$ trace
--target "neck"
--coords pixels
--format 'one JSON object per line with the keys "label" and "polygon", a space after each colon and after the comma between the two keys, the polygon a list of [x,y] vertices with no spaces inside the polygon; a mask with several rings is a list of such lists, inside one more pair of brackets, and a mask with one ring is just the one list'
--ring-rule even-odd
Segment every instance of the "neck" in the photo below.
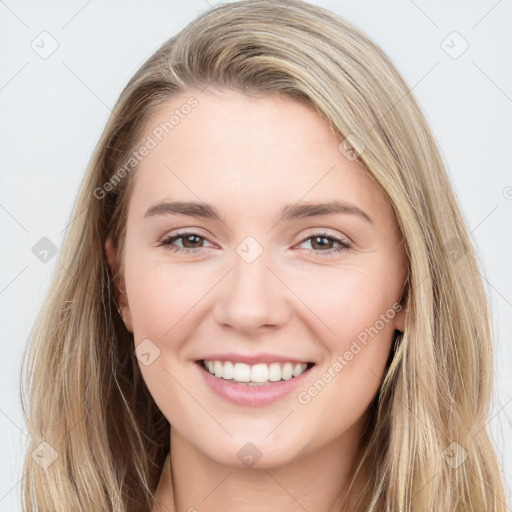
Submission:
{"label": "neck", "polygon": [[[358,456],[358,439],[359,429],[333,441],[313,453],[297,457],[289,463],[278,467],[259,468],[241,468],[219,464],[201,452],[171,427],[171,446],[172,484],[176,511],[229,512],[244,510],[244,512],[268,512],[278,510],[282,512],[295,512],[299,510],[315,510],[315,512],[329,512],[354,511],[349,501],[345,501],[347,490],[350,484]],[[358,483],[354,483],[351,495],[357,492],[361,487]]]}

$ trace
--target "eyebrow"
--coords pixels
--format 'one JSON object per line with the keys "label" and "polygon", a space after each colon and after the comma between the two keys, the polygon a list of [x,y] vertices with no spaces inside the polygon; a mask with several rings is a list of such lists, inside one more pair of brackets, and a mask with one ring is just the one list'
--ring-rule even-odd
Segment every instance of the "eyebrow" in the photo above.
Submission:
{"label": "eyebrow", "polygon": [[[279,222],[289,220],[318,216],[342,214],[350,214],[358,216],[373,224],[375,223],[368,214],[356,206],[342,201],[335,200],[327,202],[305,202],[286,205],[281,211]],[[161,202],[154,205],[149,208],[144,215],[144,219],[156,216],[176,214],[215,220],[221,220],[222,216],[218,210],[212,205],[206,203],[194,202]]]}

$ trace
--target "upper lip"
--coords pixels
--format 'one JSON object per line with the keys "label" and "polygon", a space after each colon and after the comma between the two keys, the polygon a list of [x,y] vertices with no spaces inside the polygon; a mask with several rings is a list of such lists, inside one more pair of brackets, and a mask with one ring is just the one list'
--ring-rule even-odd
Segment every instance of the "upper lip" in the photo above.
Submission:
{"label": "upper lip", "polygon": [[224,353],[222,354],[207,354],[198,359],[199,362],[204,360],[211,361],[227,361],[244,363],[250,365],[261,363],[269,364],[275,362],[307,363],[312,362],[308,359],[301,359],[294,357],[283,355],[265,353],[248,355],[249,354]]}

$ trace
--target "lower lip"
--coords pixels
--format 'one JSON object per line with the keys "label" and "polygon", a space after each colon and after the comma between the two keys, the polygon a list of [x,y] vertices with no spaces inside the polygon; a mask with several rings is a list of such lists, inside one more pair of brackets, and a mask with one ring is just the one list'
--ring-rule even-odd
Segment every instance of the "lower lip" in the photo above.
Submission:
{"label": "lower lip", "polygon": [[198,369],[208,385],[217,395],[229,401],[238,405],[253,406],[263,406],[277,401],[293,391],[309,376],[313,367],[308,369],[297,377],[293,377],[288,380],[283,380],[262,385],[254,386],[250,386],[246,384],[242,384],[216,377],[206,370],[202,362],[197,362]]}

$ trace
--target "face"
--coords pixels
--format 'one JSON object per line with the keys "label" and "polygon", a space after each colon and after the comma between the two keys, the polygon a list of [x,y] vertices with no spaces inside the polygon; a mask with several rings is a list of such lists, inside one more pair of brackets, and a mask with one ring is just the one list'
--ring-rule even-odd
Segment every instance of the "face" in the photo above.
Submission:
{"label": "face", "polygon": [[[194,92],[173,100],[149,122],[144,141],[149,135],[157,144],[139,163],[129,203],[123,273],[126,292],[120,299],[126,326],[133,332],[141,372],[155,401],[176,432],[207,457],[222,464],[243,466],[246,455],[260,457],[259,467],[275,467],[356,436],[383,376],[395,329],[404,330],[404,310],[398,305],[406,274],[406,258],[392,211],[368,176],[338,148],[341,141],[313,109],[286,97],[267,96],[255,99],[233,92]],[[154,133],[192,94],[198,104],[159,140]],[[112,247],[107,245],[111,263],[115,259]],[[205,369],[206,359],[215,375]],[[328,203],[331,208],[313,206]]]}

